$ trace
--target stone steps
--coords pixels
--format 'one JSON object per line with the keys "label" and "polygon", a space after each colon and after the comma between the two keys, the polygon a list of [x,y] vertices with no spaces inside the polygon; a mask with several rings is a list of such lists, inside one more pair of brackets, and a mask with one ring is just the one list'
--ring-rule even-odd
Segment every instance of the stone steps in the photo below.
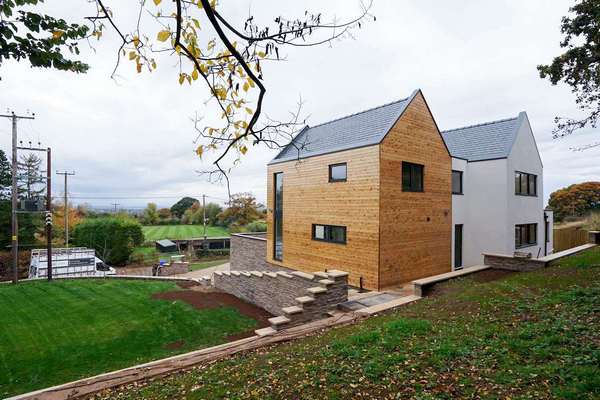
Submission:
{"label": "stone steps", "polygon": [[[213,274],[215,287],[227,291],[232,289],[232,294],[236,295],[266,309],[276,316],[269,319],[270,327],[257,330],[257,335],[268,335],[274,332],[327,316],[330,311],[336,308],[339,303],[347,300],[347,283],[348,273],[335,270],[324,272],[308,273],[297,271],[290,272],[284,271],[271,272],[259,271],[235,271],[217,271]],[[274,288],[280,288],[284,290],[290,290],[291,297],[281,296]],[[272,297],[263,294],[268,292],[272,292]],[[292,296],[303,292],[303,295],[296,297]],[[283,302],[288,301],[292,304],[287,304]]]}

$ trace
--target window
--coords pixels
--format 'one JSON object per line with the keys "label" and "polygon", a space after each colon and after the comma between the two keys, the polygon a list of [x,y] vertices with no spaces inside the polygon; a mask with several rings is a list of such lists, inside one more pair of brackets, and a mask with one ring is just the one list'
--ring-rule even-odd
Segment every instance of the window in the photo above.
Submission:
{"label": "window", "polygon": [[454,170],[452,172],[452,193],[455,194],[463,194],[463,172]]}
{"label": "window", "polygon": [[423,174],[424,166],[407,162],[402,162],[402,190],[408,192],[423,192]]}
{"label": "window", "polygon": [[346,227],[342,226],[312,224],[312,239],[314,240],[342,244],[346,244]]}
{"label": "window", "polygon": [[522,224],[520,225],[515,225],[515,247],[519,248],[532,246],[537,244],[537,224]]}
{"label": "window", "polygon": [[274,211],[273,215],[274,221],[274,239],[273,243],[274,247],[273,252],[273,257],[275,260],[282,261],[283,251],[283,177],[283,173],[274,173]]}
{"label": "window", "polygon": [[533,174],[526,173],[520,172],[515,172],[515,194],[519,195],[530,196],[537,196],[537,176]]}
{"label": "window", "polygon": [[343,182],[347,180],[347,164],[345,163],[341,163],[339,164],[335,164],[329,165],[329,182]]}

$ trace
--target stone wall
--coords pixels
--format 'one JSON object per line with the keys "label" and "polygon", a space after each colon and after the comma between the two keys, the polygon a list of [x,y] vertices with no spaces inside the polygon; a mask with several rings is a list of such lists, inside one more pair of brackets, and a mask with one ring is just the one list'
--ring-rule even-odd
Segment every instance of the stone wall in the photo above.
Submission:
{"label": "stone wall", "polygon": [[347,300],[347,273],[339,271],[332,271],[328,273],[321,273],[309,274],[297,271],[289,273],[282,271],[276,272],[244,271],[214,272],[213,279],[214,287],[258,306],[277,316],[281,316],[289,314],[298,315],[295,321],[316,319],[333,309],[339,304]]}
{"label": "stone wall", "polygon": [[158,269],[158,276],[168,276],[181,274],[189,272],[189,263],[185,262],[177,262],[173,263],[164,265]]}
{"label": "stone wall", "polygon": [[546,267],[546,262],[535,258],[513,257],[513,256],[494,254],[484,254],[484,264],[491,267],[491,268],[515,271],[532,271]]}
{"label": "stone wall", "polygon": [[267,244],[266,239],[266,233],[263,232],[259,233],[247,233],[231,234],[230,269],[238,271],[262,271],[275,272],[282,271],[291,272],[295,270],[272,264],[266,261]]}

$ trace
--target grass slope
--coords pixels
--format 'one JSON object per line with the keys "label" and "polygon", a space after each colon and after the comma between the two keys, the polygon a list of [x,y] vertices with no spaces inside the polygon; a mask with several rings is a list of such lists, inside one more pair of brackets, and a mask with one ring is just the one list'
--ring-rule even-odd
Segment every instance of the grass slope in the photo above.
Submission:
{"label": "grass slope", "polygon": [[236,356],[214,364],[150,382],[145,385],[125,388],[98,395],[104,398],[134,399],[219,398],[252,399],[322,398],[337,399],[370,398],[462,399],[535,398],[591,399],[600,397],[600,250],[596,250],[567,259],[561,265],[532,273],[515,274],[490,283],[477,283],[473,277],[451,281],[437,288],[446,294],[424,299],[390,314],[370,319],[360,324],[331,330],[317,336]]}
{"label": "grass slope", "polygon": [[[185,303],[151,299],[152,293],[177,289],[173,283],[137,281],[84,280],[70,281],[40,282],[0,286],[0,398],[50,386],[191,350],[223,343],[227,336],[252,329],[256,321],[243,316],[232,308],[197,310]],[[176,350],[169,350],[164,346],[180,340],[184,341],[184,346]]]}
{"label": "grass slope", "polygon": [[[142,227],[144,235],[146,241],[151,241],[165,239],[184,239],[199,238],[203,237],[204,231],[202,225],[162,225],[158,226],[144,226]],[[209,226],[207,229],[207,237],[215,237],[230,236],[226,228],[213,226]]]}

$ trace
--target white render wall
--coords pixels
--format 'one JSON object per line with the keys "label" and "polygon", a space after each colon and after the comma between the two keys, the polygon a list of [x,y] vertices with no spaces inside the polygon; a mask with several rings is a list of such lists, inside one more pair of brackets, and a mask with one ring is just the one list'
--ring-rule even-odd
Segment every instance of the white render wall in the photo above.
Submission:
{"label": "white render wall", "polygon": [[[515,252],[515,224],[538,223],[538,245],[517,249],[518,251],[529,252],[535,257],[544,255],[544,242],[543,167],[531,128],[525,114],[522,114],[522,122],[514,144],[508,158],[470,162],[456,158],[452,159],[452,169],[463,171],[463,195],[452,195],[452,215],[453,219],[452,236],[452,265],[454,269],[454,225],[463,223],[463,267],[483,264],[483,253],[495,253],[511,255]],[[537,197],[515,195],[514,171],[537,174]],[[551,241],[553,220],[550,215],[549,237]],[[552,253],[552,241],[547,245],[547,254]]]}

